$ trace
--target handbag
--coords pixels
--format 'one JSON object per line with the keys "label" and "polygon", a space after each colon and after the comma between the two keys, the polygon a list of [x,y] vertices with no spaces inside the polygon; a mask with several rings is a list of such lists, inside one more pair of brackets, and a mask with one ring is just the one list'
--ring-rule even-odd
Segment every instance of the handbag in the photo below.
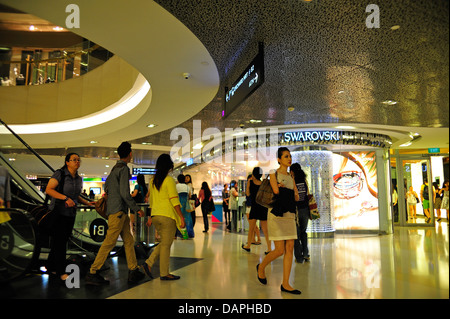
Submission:
{"label": "handbag", "polygon": [[195,202],[189,199],[187,199],[186,202],[186,209],[185,207],[186,212],[188,212],[189,213],[194,211],[195,209],[195,207],[193,207],[194,203]]}
{"label": "handbag", "polygon": [[194,200],[194,205],[196,209],[201,204],[199,199],[196,194],[194,194],[191,196],[191,200]]}
{"label": "handbag", "polygon": [[214,202],[212,198],[210,198],[210,200],[208,202],[208,212],[214,212],[215,210],[215,206]]}
{"label": "handbag", "polygon": [[[272,208],[275,201],[273,190],[270,184],[269,176],[267,176],[262,182],[259,188],[255,198],[256,203],[257,203],[262,206],[268,208]],[[277,173],[275,173],[275,176],[277,176]]]}
{"label": "handbag", "polygon": [[95,209],[99,215],[105,219],[108,219],[108,217],[106,213],[107,209],[107,194],[104,194],[100,199],[95,202]]}
{"label": "handbag", "polygon": [[310,214],[310,219],[312,220],[319,219],[320,217],[320,213],[319,213],[316,201],[313,195],[312,194],[308,194],[308,202]]}
{"label": "handbag", "polygon": [[45,233],[49,234],[55,222],[56,216],[57,213],[52,210],[49,209],[47,203],[47,199],[44,204],[36,207],[31,210],[30,213],[36,221],[38,225],[39,230]]}

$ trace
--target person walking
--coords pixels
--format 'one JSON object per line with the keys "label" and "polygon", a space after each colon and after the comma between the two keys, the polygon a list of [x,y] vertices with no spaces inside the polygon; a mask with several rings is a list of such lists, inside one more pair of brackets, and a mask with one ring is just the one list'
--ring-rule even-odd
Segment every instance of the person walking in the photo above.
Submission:
{"label": "person walking", "polygon": [[299,197],[299,199],[296,203],[297,209],[297,234],[298,238],[294,241],[294,254],[295,258],[298,263],[302,263],[310,260],[308,245],[308,237],[306,231],[310,217],[309,207],[308,192],[308,187],[306,179],[306,174],[302,169],[300,164],[296,163],[291,165],[290,170],[295,182]]}
{"label": "person walking", "polygon": [[229,205],[229,209],[231,212],[231,220],[227,229],[233,232],[237,231],[237,226],[238,216],[237,211],[238,213],[238,198],[239,194],[237,190],[238,186],[236,180],[232,180],[230,183],[230,190]]}
{"label": "person walking", "polygon": [[155,175],[149,184],[149,208],[151,211],[151,216],[146,225],[150,227],[152,222],[160,237],[160,243],[153,251],[149,257],[142,266],[145,273],[152,279],[151,269],[158,258],[159,260],[160,276],[160,280],[177,280],[181,277],[169,273],[170,251],[177,228],[181,229],[186,227],[184,217],[181,210],[181,206],[174,178],[167,174],[173,169],[173,162],[169,154],[161,154],[158,158],[156,164],[156,171]]}
{"label": "person walking", "polygon": [[212,194],[207,182],[204,181],[202,184],[201,189],[199,193],[199,199],[201,202],[201,208],[204,224],[204,233],[207,233],[209,229],[208,212],[209,214],[210,203],[209,203],[212,199]]}
{"label": "person walking", "polygon": [[295,289],[290,285],[289,280],[294,252],[294,242],[297,238],[297,231],[295,219],[296,202],[299,198],[297,189],[294,180],[287,170],[291,165],[292,161],[290,151],[285,147],[280,147],[277,152],[278,162],[280,166],[275,172],[270,174],[270,184],[274,193],[276,196],[276,200],[272,208],[269,209],[268,218],[268,227],[269,239],[274,241],[275,249],[268,253],[262,262],[256,266],[258,280],[263,284],[267,284],[265,273],[266,266],[274,260],[284,255],[283,260],[283,279],[280,288],[282,292],[294,294],[302,294],[299,290]]}
{"label": "person walking", "polygon": [[226,227],[228,228],[230,222],[230,218],[229,201],[230,193],[228,189],[228,184],[224,184],[224,187],[222,191],[222,200],[223,200],[222,204],[225,222]]}
{"label": "person walking", "polygon": [[271,249],[270,241],[269,239],[267,227],[267,217],[268,209],[260,205],[256,201],[256,195],[262,182],[261,179],[262,175],[262,171],[260,167],[255,167],[252,172],[251,178],[248,181],[246,189],[246,195],[250,197],[251,205],[249,216],[248,218],[249,222],[249,230],[248,234],[247,245],[242,244],[242,248],[250,253],[251,245],[254,240],[255,233],[257,226],[256,224],[257,220],[260,220],[261,229],[265,237],[268,249],[266,255]]}
{"label": "person walking", "polygon": [[132,156],[131,144],[128,142],[124,142],[118,147],[117,151],[120,158],[112,169],[105,183],[105,189],[107,196],[107,202],[108,228],[105,239],[102,244],[92,265],[85,279],[86,285],[96,285],[109,284],[109,281],[103,278],[98,272],[102,267],[108,257],[110,252],[115,246],[119,235],[121,236],[125,250],[127,264],[129,271],[127,280],[131,283],[136,283],[146,276],[139,270],[139,266],[136,259],[134,244],[134,238],[131,233],[130,224],[130,219],[128,215],[128,207],[141,217],[144,217],[144,213],[139,207],[131,196],[129,182],[131,178],[130,172],[127,164],[131,162]]}
{"label": "person walking", "polygon": [[177,182],[176,187],[178,194],[181,206],[181,210],[185,220],[186,228],[188,234],[188,238],[194,238],[195,234],[194,233],[193,225],[190,212],[186,210],[189,204],[190,195],[189,187],[185,182],[185,175],[181,174],[177,177],[178,184]]}
{"label": "person walking", "polygon": [[414,191],[413,186],[410,186],[409,190],[406,194],[408,209],[408,214],[411,222],[414,222],[412,221],[416,220],[416,206],[419,200],[418,201],[418,196],[416,192]]}
{"label": "person walking", "polygon": [[78,174],[78,169],[80,168],[81,162],[79,155],[75,153],[70,153],[66,155],[63,167],[55,171],[48,183],[45,191],[52,199],[49,208],[54,216],[53,226],[50,232],[50,252],[47,261],[47,268],[51,274],[56,274],[61,280],[65,281],[69,275],[65,273],[66,264],[66,255],[67,243],[72,233],[77,212],[76,205],[80,203],[94,207],[94,202],[90,202],[81,197],[83,183],[82,179]]}

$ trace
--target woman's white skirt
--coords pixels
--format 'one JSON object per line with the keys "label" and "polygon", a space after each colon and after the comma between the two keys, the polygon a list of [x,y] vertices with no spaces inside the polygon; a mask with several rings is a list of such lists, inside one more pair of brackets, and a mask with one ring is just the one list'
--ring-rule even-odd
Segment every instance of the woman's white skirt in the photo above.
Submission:
{"label": "woman's white skirt", "polygon": [[295,213],[287,212],[283,214],[283,217],[278,217],[271,213],[272,209],[268,209],[268,215],[267,220],[269,240],[273,240],[275,241],[282,240],[286,240],[297,239],[297,229],[295,217]]}

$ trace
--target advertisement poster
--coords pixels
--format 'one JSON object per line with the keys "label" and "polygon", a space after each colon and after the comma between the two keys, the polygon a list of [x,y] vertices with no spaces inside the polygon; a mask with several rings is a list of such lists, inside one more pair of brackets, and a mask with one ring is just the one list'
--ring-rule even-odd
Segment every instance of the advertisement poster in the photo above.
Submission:
{"label": "advertisement poster", "polygon": [[339,154],[333,154],[333,183],[334,203],[335,225],[335,230],[379,230],[377,171],[374,151],[369,152],[343,152]]}

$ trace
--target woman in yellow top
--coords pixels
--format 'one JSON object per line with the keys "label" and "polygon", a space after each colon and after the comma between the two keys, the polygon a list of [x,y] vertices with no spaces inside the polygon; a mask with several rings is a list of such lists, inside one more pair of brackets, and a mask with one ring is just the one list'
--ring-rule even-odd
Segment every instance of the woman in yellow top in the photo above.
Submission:
{"label": "woman in yellow top", "polygon": [[180,277],[169,273],[169,269],[170,251],[176,231],[177,226],[180,229],[185,227],[185,222],[181,211],[181,207],[174,179],[167,174],[173,169],[173,162],[168,154],[161,154],[157,160],[156,165],[156,174],[149,184],[149,190],[147,194],[151,216],[147,224],[149,226],[153,223],[160,237],[160,244],[155,248],[150,256],[142,266],[145,273],[152,279],[151,268],[158,257],[160,261],[160,280],[175,280],[180,279]]}

